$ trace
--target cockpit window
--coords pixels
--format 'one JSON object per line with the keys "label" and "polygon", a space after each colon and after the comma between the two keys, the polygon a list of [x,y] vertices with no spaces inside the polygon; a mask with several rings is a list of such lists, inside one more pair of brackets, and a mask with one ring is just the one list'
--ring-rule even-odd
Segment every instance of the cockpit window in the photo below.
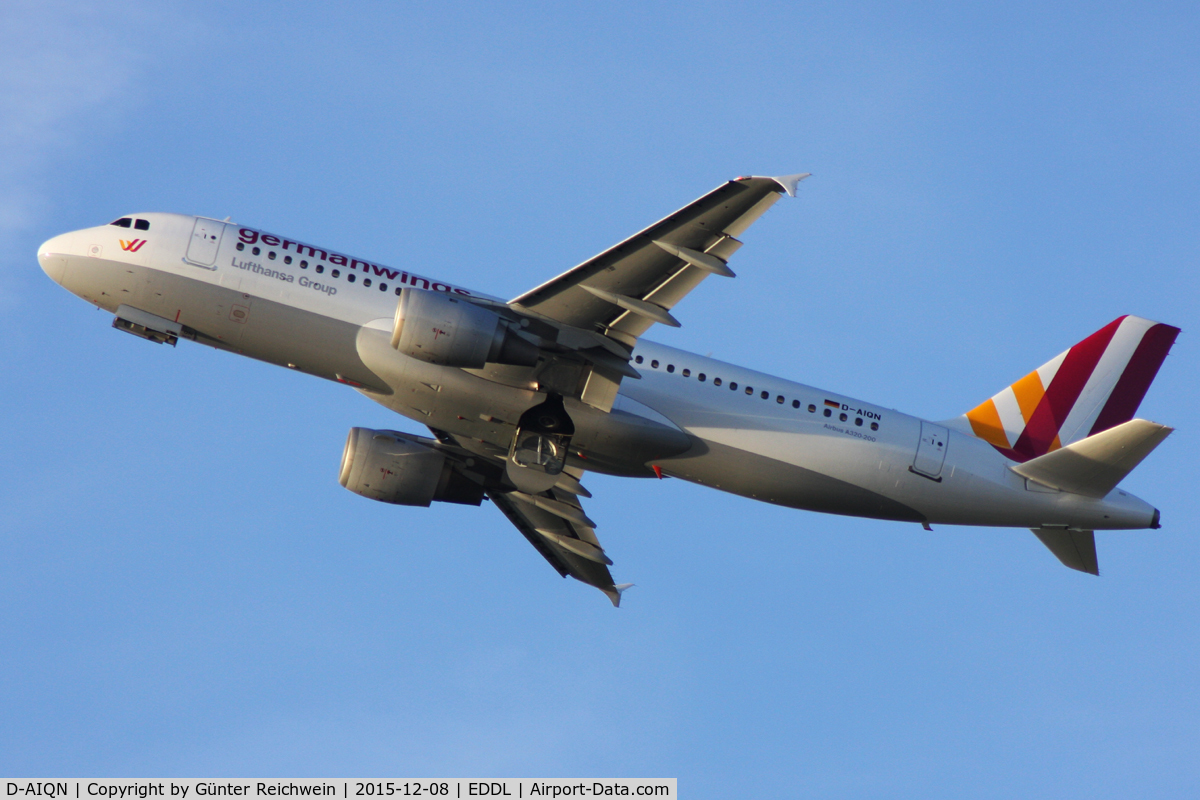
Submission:
{"label": "cockpit window", "polygon": [[131,218],[121,218],[109,224],[115,226],[126,228],[130,228],[133,222]]}
{"label": "cockpit window", "polygon": [[149,230],[150,224],[148,220],[142,219],[136,219],[134,227],[138,230]]}

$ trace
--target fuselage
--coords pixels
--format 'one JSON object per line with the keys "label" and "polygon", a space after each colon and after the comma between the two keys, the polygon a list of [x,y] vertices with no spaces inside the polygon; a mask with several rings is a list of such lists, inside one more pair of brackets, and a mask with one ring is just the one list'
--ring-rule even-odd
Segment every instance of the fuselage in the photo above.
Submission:
{"label": "fuselage", "polygon": [[[653,477],[656,472],[771,503],[807,510],[923,523],[1092,529],[1147,528],[1157,523],[1157,513],[1149,504],[1117,488],[1100,499],[1044,488],[1013,473],[1010,461],[959,421],[931,422],[876,405],[641,339],[633,352],[640,379],[625,378],[611,413],[568,398],[566,407],[576,426],[570,463],[582,469],[636,477]],[[76,295],[115,314],[122,305],[180,324],[195,341],[349,385],[408,419],[476,443],[482,455],[506,451],[518,416],[545,397],[528,369],[491,365],[479,371],[439,366],[403,356],[389,345],[398,293],[405,287],[497,300],[472,290],[230,223],[183,215],[155,213],[129,216],[130,228],[107,225],[63,234],[42,244],[38,258],[47,275]]]}

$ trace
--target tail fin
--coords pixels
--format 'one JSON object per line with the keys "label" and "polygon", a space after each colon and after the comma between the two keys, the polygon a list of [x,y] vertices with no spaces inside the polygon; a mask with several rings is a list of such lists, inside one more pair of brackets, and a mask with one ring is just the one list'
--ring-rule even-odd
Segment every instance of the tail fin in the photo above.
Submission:
{"label": "tail fin", "polygon": [[1181,329],[1133,316],[1122,316],[965,414],[973,432],[1011,459],[1022,463],[1131,420]]}

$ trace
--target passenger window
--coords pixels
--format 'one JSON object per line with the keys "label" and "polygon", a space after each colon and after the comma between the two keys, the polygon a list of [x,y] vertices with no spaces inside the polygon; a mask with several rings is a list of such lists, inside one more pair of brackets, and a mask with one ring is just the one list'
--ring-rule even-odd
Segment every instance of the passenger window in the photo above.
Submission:
{"label": "passenger window", "polygon": [[131,227],[132,221],[130,218],[121,218],[114,221],[109,225],[120,227],[127,228]]}
{"label": "passenger window", "polygon": [[235,248],[239,251],[244,251],[246,245],[242,242],[238,242]]}
{"label": "passenger window", "polygon": [[670,363],[667,367],[666,371],[669,373],[673,373],[675,369],[674,365]]}
{"label": "passenger window", "polygon": [[846,413],[842,412],[839,416],[839,420],[843,422],[847,421],[848,417]]}
{"label": "passenger window", "polygon": [[[809,404],[807,409],[809,413],[813,413],[817,410],[815,404]],[[796,405],[798,406],[798,401],[796,401]]]}
{"label": "passenger window", "polygon": [[379,286],[380,291],[385,292],[387,291],[388,285],[385,283],[380,283]]}
{"label": "passenger window", "polygon": [[308,262],[305,260],[301,260],[300,264],[300,268],[305,269],[308,267]]}
{"label": "passenger window", "polygon": [[291,264],[293,260],[291,256],[287,255],[288,256],[285,256],[283,260],[285,264]]}
{"label": "passenger window", "polygon": [[752,387],[748,385],[745,389],[745,394],[748,395],[752,395],[754,391]]}
{"label": "passenger window", "polygon": [[259,247],[256,246],[252,248],[252,254],[258,256],[261,252],[261,251]]}
{"label": "passenger window", "polygon": [[336,278],[340,277],[340,271],[336,269],[332,269],[334,270],[331,270],[331,277]]}
{"label": "passenger window", "polygon": [[659,368],[659,364],[658,360],[652,360],[651,363],[651,367],[655,369]]}
{"label": "passenger window", "polygon": [[795,409],[799,409],[801,404],[799,400],[798,399],[792,401],[792,407]]}
{"label": "passenger window", "polygon": [[318,263],[315,267],[315,271],[318,273],[323,273],[324,271],[324,265]]}
{"label": "passenger window", "polygon": [[704,373],[699,373],[698,376],[698,381],[703,382],[707,381],[706,380],[706,374]]}
{"label": "passenger window", "polygon": [[271,260],[275,260],[276,258],[276,252],[274,251],[269,251],[268,254],[268,259]]}
{"label": "passenger window", "polygon": [[364,287],[370,287],[372,282],[370,278],[366,278],[363,282]]}
{"label": "passenger window", "polygon": [[824,411],[824,416],[828,418],[829,417],[831,417],[831,411],[829,408],[825,408]]}
{"label": "passenger window", "polygon": [[722,385],[722,379],[718,377],[713,379],[713,384],[718,387]]}
{"label": "passenger window", "polygon": [[[761,399],[769,399],[769,391],[762,391],[760,395]],[[783,399],[781,395],[778,402],[782,403]]]}
{"label": "passenger window", "polygon": [[880,428],[878,422],[873,422],[869,425],[872,431],[876,431]]}
{"label": "passenger window", "polygon": [[738,384],[735,382],[731,382],[729,386],[730,390],[736,391]]}
{"label": "passenger window", "polygon": [[355,273],[349,273],[348,272],[347,277],[348,282],[353,283],[355,282],[356,278],[356,277]]}
{"label": "passenger window", "polygon": [[635,363],[639,364],[643,363],[644,358],[640,355],[637,355],[635,359]]}
{"label": "passenger window", "polygon": [[779,405],[784,403],[784,398],[782,395],[778,395],[780,396],[777,396],[776,401]]}
{"label": "passenger window", "polygon": [[683,377],[690,377],[691,372],[690,369],[684,368],[681,373]]}
{"label": "passenger window", "polygon": [[150,224],[148,220],[141,219],[137,219],[134,225],[135,229],[140,230],[149,230]]}
{"label": "passenger window", "polygon": [[863,419],[860,417],[856,417],[855,421],[855,425],[859,427],[861,427],[863,423]]}
{"label": "passenger window", "polygon": [[400,296],[402,291],[402,287],[396,287],[395,290],[395,295]]}

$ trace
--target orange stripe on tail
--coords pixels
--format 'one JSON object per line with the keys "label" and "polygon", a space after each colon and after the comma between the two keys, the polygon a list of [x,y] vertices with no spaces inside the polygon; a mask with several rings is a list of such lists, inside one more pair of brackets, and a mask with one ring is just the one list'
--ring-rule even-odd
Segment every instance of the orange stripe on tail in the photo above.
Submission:
{"label": "orange stripe on tail", "polygon": [[1024,421],[1028,423],[1042,398],[1046,394],[1038,372],[1034,371],[1012,385],[1011,388],[1017,400]]}
{"label": "orange stripe on tail", "polygon": [[976,436],[998,448],[1006,450],[1011,447],[1006,434],[997,409],[994,400],[989,399],[970,411],[966,415]]}

